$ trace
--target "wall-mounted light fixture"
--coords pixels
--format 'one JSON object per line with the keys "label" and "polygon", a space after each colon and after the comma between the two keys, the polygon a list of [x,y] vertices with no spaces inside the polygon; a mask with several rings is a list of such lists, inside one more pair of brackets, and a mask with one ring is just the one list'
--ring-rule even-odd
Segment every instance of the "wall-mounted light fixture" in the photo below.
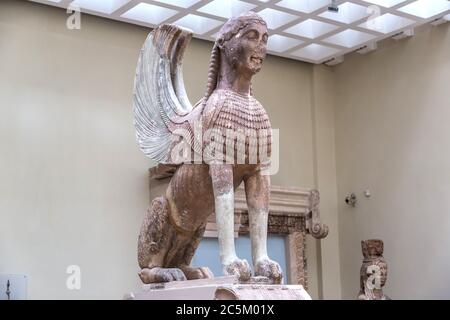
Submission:
{"label": "wall-mounted light fixture", "polygon": [[346,197],[345,200],[346,204],[351,205],[349,206],[355,207],[357,202],[357,198],[355,194],[353,192],[352,194]]}

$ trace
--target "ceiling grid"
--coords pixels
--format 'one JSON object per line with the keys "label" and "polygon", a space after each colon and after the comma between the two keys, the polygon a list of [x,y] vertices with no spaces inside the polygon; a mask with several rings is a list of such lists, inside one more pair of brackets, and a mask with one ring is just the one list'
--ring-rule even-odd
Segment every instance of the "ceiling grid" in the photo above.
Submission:
{"label": "ceiling grid", "polygon": [[223,24],[230,17],[249,10],[257,12],[268,22],[270,33],[268,48],[270,54],[317,64],[340,58],[345,54],[367,47],[376,48],[377,42],[439,19],[450,20],[450,0],[338,0],[339,12],[328,11],[329,0],[126,0],[28,0],[64,8],[71,6],[78,6],[82,12],[153,28],[160,23],[170,23],[193,29],[195,37],[214,42],[215,35]]}

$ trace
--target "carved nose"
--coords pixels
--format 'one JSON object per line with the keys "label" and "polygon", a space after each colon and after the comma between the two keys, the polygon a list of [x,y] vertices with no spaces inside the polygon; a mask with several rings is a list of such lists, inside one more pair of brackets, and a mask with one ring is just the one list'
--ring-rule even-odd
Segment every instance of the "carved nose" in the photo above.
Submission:
{"label": "carved nose", "polygon": [[257,46],[255,52],[257,54],[261,55],[265,55],[266,53],[266,44],[264,42],[260,41]]}
{"label": "carved nose", "polygon": [[255,51],[255,54],[261,54],[259,55],[265,54],[266,50],[266,47],[264,43],[259,43],[256,47],[254,51]]}

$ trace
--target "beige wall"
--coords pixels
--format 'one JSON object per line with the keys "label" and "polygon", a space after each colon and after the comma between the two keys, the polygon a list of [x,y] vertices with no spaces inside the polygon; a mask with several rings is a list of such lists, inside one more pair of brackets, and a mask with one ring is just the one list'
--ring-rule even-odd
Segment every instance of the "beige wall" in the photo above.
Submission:
{"label": "beige wall", "polygon": [[[395,299],[450,298],[450,288],[448,272],[450,265],[448,250],[450,243],[450,153],[449,149],[450,125],[450,105],[449,94],[450,72],[450,29],[448,24],[418,32],[413,38],[396,43],[391,41],[385,48],[368,55],[351,57],[335,69],[336,98],[336,138],[341,261],[342,291],[344,298],[355,298],[359,287],[359,269],[362,258],[360,244],[361,239],[380,238],[385,242],[385,256],[389,267],[386,293]],[[350,208],[344,204],[344,197],[351,192],[357,193],[359,202],[356,208]],[[371,190],[372,196],[366,199],[362,193],[367,188]]]}
{"label": "beige wall", "polygon": [[[29,276],[29,298],[121,298],[124,293],[137,288],[136,238],[148,201],[147,169],[152,163],[139,151],[135,141],[131,108],[133,79],[138,52],[149,30],[144,28],[90,16],[82,15],[82,30],[68,30],[65,26],[67,16],[65,11],[28,2],[6,0],[0,2],[0,146],[2,150],[0,167],[0,273],[22,273]],[[319,245],[314,239],[308,238],[310,292],[313,297],[338,298],[340,294],[337,218],[333,128],[325,128],[333,118],[328,112],[330,96],[318,97],[321,86],[316,84],[316,76],[312,65],[275,57],[268,57],[261,74],[254,81],[255,94],[268,111],[274,128],[281,128],[280,172],[272,179],[273,184],[320,188],[325,221],[330,225],[330,236]],[[185,60],[185,83],[192,102],[201,97],[205,86],[211,43],[193,39]],[[69,292],[65,286],[67,265],[78,264],[82,269],[82,290]],[[329,79],[330,74],[318,75]],[[322,277],[322,269],[328,273]]]}
{"label": "beige wall", "polygon": [[[65,11],[19,1],[0,1],[0,144],[2,153],[0,157],[0,272],[26,274],[29,278],[29,297],[34,299],[59,298],[121,298],[122,294],[138,286],[135,246],[139,224],[147,205],[147,162],[134,143],[133,119],[130,110],[131,95],[137,49],[145,35],[145,30],[127,24],[115,29],[116,23],[106,20],[86,18],[82,31],[70,31],[65,28]],[[82,273],[82,291],[66,290],[66,267],[73,264],[80,265]]]}
{"label": "beige wall", "polygon": [[335,81],[335,77],[333,69],[320,65],[314,66],[312,79],[313,105],[312,119],[313,127],[313,139],[314,171],[315,187],[320,191],[321,203],[320,208],[322,220],[328,225],[330,231],[325,240],[317,240],[317,244],[319,277],[319,282],[323,285],[319,287],[321,299],[341,299],[341,286],[339,256],[339,234],[338,230],[337,201],[337,184],[335,150]]}

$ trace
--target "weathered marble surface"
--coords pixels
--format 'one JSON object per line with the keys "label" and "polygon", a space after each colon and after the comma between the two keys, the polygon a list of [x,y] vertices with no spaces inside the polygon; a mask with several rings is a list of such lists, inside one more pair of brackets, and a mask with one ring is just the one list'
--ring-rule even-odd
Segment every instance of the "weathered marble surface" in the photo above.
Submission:
{"label": "weathered marble surface", "polygon": [[[172,25],[161,25],[152,31],[145,42],[139,58],[135,79],[134,94],[135,125],[138,143],[145,154],[160,163],[177,166],[166,193],[153,201],[144,220],[138,240],[138,259],[141,270],[139,276],[144,283],[150,283],[212,278],[212,273],[205,267],[191,267],[190,262],[203,235],[208,217],[214,212],[216,217],[220,254],[224,274],[237,276],[242,280],[247,280],[252,276],[249,262],[236,256],[234,242],[234,190],[244,182],[249,214],[249,225],[252,242],[252,256],[255,275],[269,277],[278,283],[282,283],[283,274],[279,264],[268,257],[266,245],[270,178],[264,172],[270,163],[271,137],[270,121],[263,107],[252,95],[251,78],[261,70],[267,49],[268,31],[266,22],[256,13],[250,12],[230,19],[221,27],[212,51],[205,97],[193,107],[187,98],[182,77],[182,61],[185,50],[192,36],[192,31]],[[236,153],[240,141],[245,148]],[[203,139],[210,133],[215,134],[213,139]],[[234,143],[235,135],[237,139],[236,149]],[[234,144],[229,149],[230,140]]]}

